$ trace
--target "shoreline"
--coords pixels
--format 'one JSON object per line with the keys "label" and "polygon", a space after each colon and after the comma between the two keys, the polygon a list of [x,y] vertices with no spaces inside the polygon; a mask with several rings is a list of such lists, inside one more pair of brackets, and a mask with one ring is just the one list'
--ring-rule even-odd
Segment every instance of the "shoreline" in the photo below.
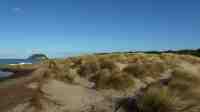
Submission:
{"label": "shoreline", "polygon": [[[15,68],[15,66],[22,65],[26,65],[24,64],[9,65],[11,64],[8,65],[3,66],[5,67],[0,67],[0,81],[5,81],[9,79],[12,79],[22,77],[27,76],[31,73],[37,69],[33,67],[29,68],[17,68],[19,67]],[[34,65],[32,64],[27,64],[30,65]]]}

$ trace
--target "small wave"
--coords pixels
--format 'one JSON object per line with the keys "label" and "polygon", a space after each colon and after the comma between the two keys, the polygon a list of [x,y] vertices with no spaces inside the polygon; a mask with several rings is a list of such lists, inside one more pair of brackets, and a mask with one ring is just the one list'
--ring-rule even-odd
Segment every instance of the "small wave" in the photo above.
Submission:
{"label": "small wave", "polygon": [[33,64],[31,63],[25,62],[27,63],[23,62],[18,64],[22,65],[27,64]]}
{"label": "small wave", "polygon": [[31,64],[33,63],[27,63],[29,62],[24,63],[26,62],[20,62],[22,63],[14,64],[8,64],[12,66],[18,65],[22,65]]}

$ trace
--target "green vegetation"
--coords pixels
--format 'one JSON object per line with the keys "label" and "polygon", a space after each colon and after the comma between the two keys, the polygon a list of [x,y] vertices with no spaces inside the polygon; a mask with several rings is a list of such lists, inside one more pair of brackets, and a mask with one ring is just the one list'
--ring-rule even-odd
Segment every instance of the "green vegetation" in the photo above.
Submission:
{"label": "green vegetation", "polygon": [[[153,54],[158,54],[159,55],[163,53],[171,53],[176,54],[187,55],[191,55],[195,56],[200,57],[200,49],[184,49],[182,50],[173,50],[159,51],[134,51],[120,52],[114,52],[111,54],[119,54],[117,55],[122,54],[133,54],[138,53]],[[109,53],[96,53],[96,55],[107,55],[111,53]]]}
{"label": "green vegetation", "polygon": [[44,54],[34,54],[32,55],[27,59],[32,60],[44,60],[49,58]]}
{"label": "green vegetation", "polygon": [[173,50],[169,51],[165,51],[165,53],[171,53],[180,54],[187,55],[191,55],[195,56],[200,57],[200,49],[193,50],[189,49],[184,49],[186,50],[182,50],[172,51]]}

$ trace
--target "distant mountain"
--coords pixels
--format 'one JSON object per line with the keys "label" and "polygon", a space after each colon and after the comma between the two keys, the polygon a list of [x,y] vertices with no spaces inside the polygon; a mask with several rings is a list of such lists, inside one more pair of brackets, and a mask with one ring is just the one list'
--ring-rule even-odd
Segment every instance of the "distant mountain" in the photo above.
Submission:
{"label": "distant mountain", "polygon": [[29,60],[44,60],[49,58],[44,54],[35,54],[31,55],[28,59]]}

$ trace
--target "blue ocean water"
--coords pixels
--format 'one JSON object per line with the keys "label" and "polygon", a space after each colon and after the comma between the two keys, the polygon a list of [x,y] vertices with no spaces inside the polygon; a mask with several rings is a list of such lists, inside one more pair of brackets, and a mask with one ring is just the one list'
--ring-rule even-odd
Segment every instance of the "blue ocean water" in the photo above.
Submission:
{"label": "blue ocean water", "polygon": [[0,64],[14,64],[27,63],[35,63],[35,61],[34,60],[20,59],[0,59]]}
{"label": "blue ocean water", "polygon": [[[37,61],[35,60],[19,59],[0,59],[0,65],[11,64],[16,64],[25,63],[23,64],[29,63],[27,64],[37,63]],[[5,77],[12,75],[12,73],[8,72],[2,72],[0,69],[0,78]]]}

